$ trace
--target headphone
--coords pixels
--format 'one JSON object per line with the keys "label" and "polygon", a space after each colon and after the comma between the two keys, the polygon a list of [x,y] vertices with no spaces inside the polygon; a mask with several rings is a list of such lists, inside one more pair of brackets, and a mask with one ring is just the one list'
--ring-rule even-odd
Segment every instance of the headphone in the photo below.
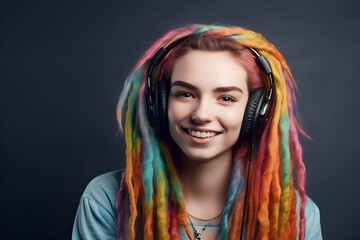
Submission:
{"label": "headphone", "polygon": [[[155,132],[158,136],[162,136],[168,132],[168,127],[167,104],[169,92],[170,81],[167,79],[153,81],[153,71],[161,62],[168,53],[176,46],[193,35],[189,35],[178,39],[166,46],[162,47],[158,50],[150,61],[149,66],[147,69],[147,86],[146,95],[147,109],[150,125],[154,128]],[[267,60],[254,49],[250,47],[247,47],[256,58],[257,62],[269,79],[269,90],[267,91],[262,87],[254,89],[249,95],[247,105],[244,114],[240,135],[240,140],[252,140],[261,134],[267,122],[273,98],[274,90],[274,82],[271,68]]]}

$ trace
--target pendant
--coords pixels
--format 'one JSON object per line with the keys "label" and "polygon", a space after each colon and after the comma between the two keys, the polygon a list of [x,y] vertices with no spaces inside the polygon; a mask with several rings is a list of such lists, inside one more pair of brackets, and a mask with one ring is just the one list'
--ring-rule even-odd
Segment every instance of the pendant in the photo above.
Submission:
{"label": "pendant", "polygon": [[202,240],[202,232],[201,232],[198,230],[196,230],[195,237],[196,240]]}

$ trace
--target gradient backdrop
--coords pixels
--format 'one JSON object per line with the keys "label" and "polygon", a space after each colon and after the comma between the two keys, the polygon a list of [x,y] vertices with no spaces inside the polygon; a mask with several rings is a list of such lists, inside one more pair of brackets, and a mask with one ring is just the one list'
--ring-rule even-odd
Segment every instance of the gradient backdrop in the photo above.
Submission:
{"label": "gradient backdrop", "polygon": [[356,1],[261,1],[221,0],[93,1],[15,1],[1,1],[1,52],[1,98],[0,121],[1,133],[0,198],[0,239],[69,239],[73,221],[79,199],[87,183],[95,176],[124,166],[124,144],[115,119],[115,106],[125,78],[141,55],[155,39],[171,28],[190,23],[218,23],[244,26],[262,33],[284,54],[298,83],[299,111],[303,120],[303,126],[313,140],[303,139],[305,161],[308,168],[308,193],[320,207],[324,239],[360,239],[358,226],[360,210],[359,176],[360,168],[359,158],[355,151],[360,151],[359,136],[359,80],[360,6]]}

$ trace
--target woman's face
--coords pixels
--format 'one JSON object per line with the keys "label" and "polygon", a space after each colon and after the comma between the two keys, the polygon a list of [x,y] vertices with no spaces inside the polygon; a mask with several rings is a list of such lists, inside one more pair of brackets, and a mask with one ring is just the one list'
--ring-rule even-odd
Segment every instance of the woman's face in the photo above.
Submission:
{"label": "woman's face", "polygon": [[[237,141],[239,136],[246,104],[248,99],[247,74],[245,70],[230,52],[210,52],[197,50],[193,50],[176,60],[171,77],[171,82],[168,106],[169,130],[172,137],[185,155],[189,158],[198,161],[204,161],[227,156],[231,156],[232,148]],[[193,121],[191,116],[195,112]]]}

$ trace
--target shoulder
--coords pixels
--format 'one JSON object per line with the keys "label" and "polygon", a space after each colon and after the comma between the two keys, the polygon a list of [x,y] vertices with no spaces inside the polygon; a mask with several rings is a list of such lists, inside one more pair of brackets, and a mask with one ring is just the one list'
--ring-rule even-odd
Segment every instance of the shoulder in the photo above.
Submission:
{"label": "shoulder", "polygon": [[105,196],[112,197],[112,196],[116,197],[116,195],[119,189],[119,185],[122,177],[123,172],[122,170],[118,170],[116,171],[110,172],[102,174],[96,177],[90,181],[85,190],[82,196],[90,199],[99,203],[101,203],[104,197]]}
{"label": "shoulder", "polygon": [[96,177],[89,182],[80,200],[74,223],[72,238],[73,240],[84,239],[117,239],[117,218],[116,199],[119,188],[119,185],[122,177],[123,171],[120,170],[112,172],[106,173]]}
{"label": "shoulder", "polygon": [[[319,208],[316,204],[311,198],[307,196],[307,199],[305,207],[306,228],[306,234],[305,239],[308,240],[316,240],[323,239],[322,236],[320,218],[320,212]],[[297,209],[299,213],[300,211],[300,206],[301,200],[300,196],[298,192],[296,192],[297,198]]]}
{"label": "shoulder", "polygon": [[308,196],[307,201],[305,208],[306,226],[306,239],[312,239],[317,240],[322,239],[321,225],[320,222],[320,211],[318,207],[313,200],[309,197]]}

